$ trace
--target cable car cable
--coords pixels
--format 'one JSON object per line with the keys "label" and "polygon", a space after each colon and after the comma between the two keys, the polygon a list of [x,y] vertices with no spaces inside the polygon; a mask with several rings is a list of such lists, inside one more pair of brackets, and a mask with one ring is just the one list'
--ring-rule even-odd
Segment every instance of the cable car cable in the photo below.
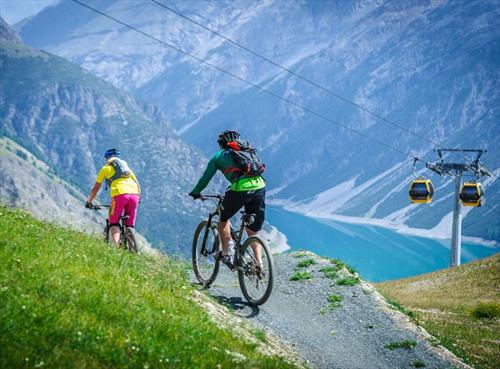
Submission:
{"label": "cable car cable", "polygon": [[[105,13],[85,4],[78,0],[71,0],[79,5],[97,13],[122,25],[128,28],[160,43],[167,47],[175,50],[198,61],[245,83],[257,89],[284,101],[302,110],[310,113],[318,117],[341,127],[354,133],[358,133],[360,135],[392,150],[397,151],[415,160],[421,160],[413,155],[371,137],[350,127],[346,126],[310,109],[292,101],[274,92],[249,81],[201,58],[187,52],[181,49],[143,31],[137,28],[115,18]],[[489,206],[488,207],[496,213],[500,214],[495,210]]]}
{"label": "cable car cable", "polygon": [[286,102],[291,105],[311,114],[354,133],[356,133],[385,147],[398,152],[413,159],[415,158],[415,156],[403,150],[394,147],[382,141],[376,139],[346,125],[338,122],[326,116],[311,109],[301,105],[272,91],[245,79],[214,64],[177,47],[122,21],[110,15],[92,7],[78,0],[71,0],[74,2],[86,8],[118,23],[155,41],[184,55],[194,59],[201,63],[209,66],[219,71],[245,83],[259,90]]}
{"label": "cable car cable", "polygon": [[[386,117],[367,108],[360,104],[355,102],[324,86],[292,70],[248,47],[220,33],[173,8],[165,4],[158,0],[149,0],[152,2],[178,16],[210,32],[223,39],[229,43],[246,51],[252,54],[290,74],[312,85],[365,112],[385,122],[386,123],[399,128],[439,148],[440,144],[402,125],[390,120]],[[487,44],[471,51],[477,51],[489,45]],[[454,53],[458,48],[458,47],[445,54],[445,55]],[[466,159],[467,159],[465,155],[461,155]]]}
{"label": "cable car cable", "polygon": [[500,212],[499,212],[493,207],[486,203],[484,204],[483,205],[487,207],[498,215],[500,216]]}
{"label": "cable car cable", "polygon": [[212,33],[225,40],[231,44],[240,48],[262,59],[288,73],[318,88],[359,109],[385,122],[386,123],[405,131],[439,148],[439,144],[424,136],[417,133],[412,130],[392,121],[385,117],[367,108],[360,104],[355,102],[324,86],[298,73],[247,47],[204,25],[199,22],[168,6],[157,0],[149,0],[184,19]]}

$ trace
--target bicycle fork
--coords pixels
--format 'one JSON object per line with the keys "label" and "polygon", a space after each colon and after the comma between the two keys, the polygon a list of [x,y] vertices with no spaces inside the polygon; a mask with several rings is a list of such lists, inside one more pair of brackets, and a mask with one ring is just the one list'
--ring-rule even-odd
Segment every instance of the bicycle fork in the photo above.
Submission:
{"label": "bicycle fork", "polygon": [[221,243],[220,236],[218,230],[217,231],[217,236],[215,240],[214,239],[214,244],[211,251],[207,250],[207,241],[210,230],[214,227],[212,223],[212,220],[213,214],[210,214],[207,223],[203,237],[202,243],[202,247],[200,251],[201,255],[205,257],[206,257],[210,254],[215,254],[213,253],[217,252],[217,248],[215,244],[215,242],[219,242],[219,246]]}

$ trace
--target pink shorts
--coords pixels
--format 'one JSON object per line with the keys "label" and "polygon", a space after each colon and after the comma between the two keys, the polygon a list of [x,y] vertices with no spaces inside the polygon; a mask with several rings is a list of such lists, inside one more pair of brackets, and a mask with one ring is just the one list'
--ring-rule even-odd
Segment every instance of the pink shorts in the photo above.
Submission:
{"label": "pink shorts", "polygon": [[111,202],[109,216],[109,221],[110,225],[119,225],[120,219],[122,214],[130,216],[125,220],[124,224],[129,227],[134,227],[135,223],[138,205],[140,196],[136,194],[123,194],[112,197]]}

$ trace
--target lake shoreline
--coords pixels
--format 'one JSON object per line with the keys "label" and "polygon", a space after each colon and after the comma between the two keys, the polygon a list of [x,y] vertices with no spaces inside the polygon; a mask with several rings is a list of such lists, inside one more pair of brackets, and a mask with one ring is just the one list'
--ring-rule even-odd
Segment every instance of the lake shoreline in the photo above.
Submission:
{"label": "lake shoreline", "polygon": [[[451,232],[446,232],[442,229],[437,229],[437,227],[431,229],[415,228],[409,226],[405,224],[398,223],[383,219],[347,216],[343,215],[320,212],[310,211],[305,212],[297,209],[286,200],[275,200],[267,200],[268,204],[286,211],[318,220],[328,220],[351,224],[355,224],[380,227],[394,231],[401,234],[420,237],[434,240],[451,241]],[[500,242],[493,240],[489,240],[478,237],[462,236],[462,240],[468,243],[475,244],[491,248],[496,248],[500,247]]]}
{"label": "lake shoreline", "polygon": [[[286,210],[282,207],[270,205],[266,215],[267,221],[286,236],[281,239],[286,241],[291,251],[302,249],[307,250],[324,257],[339,259],[355,268],[364,279],[373,282],[378,282],[399,279],[422,274],[448,268],[450,264],[450,241],[405,234],[388,227],[384,227],[377,224],[367,224],[359,219],[349,219],[351,222],[309,217],[299,213]],[[473,244],[464,239],[461,244],[461,263],[463,264],[499,253],[500,247],[485,246],[477,243]]]}

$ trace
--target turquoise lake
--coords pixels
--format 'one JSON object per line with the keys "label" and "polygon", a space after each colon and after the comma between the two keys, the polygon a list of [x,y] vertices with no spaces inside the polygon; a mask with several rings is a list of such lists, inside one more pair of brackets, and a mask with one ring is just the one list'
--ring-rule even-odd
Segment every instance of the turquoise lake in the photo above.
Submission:
{"label": "turquoise lake", "polygon": [[[266,210],[266,219],[288,237],[288,243],[292,250],[306,249],[322,256],[338,258],[354,267],[364,279],[375,282],[412,276],[449,267],[450,253],[450,240],[438,240],[401,234],[386,228],[369,225],[352,224],[336,221],[310,218],[269,205]],[[500,247],[488,247],[476,244],[462,242],[462,263],[489,256],[500,252]]]}

